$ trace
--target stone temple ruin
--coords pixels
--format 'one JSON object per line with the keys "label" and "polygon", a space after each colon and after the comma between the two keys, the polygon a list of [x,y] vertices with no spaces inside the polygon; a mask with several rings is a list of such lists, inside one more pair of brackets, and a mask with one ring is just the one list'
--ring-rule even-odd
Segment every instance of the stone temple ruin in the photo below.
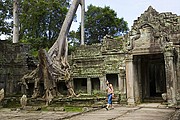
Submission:
{"label": "stone temple ruin", "polygon": [[83,89],[90,93],[95,89],[102,91],[105,86],[105,81],[108,80],[112,83],[117,91],[126,96],[128,104],[133,104],[142,102],[148,100],[155,99],[161,96],[162,93],[166,93],[166,98],[169,104],[176,104],[179,100],[179,88],[178,90],[180,84],[179,79],[179,51],[180,29],[180,17],[176,15],[169,12],[165,13],[159,13],[154,9],[150,6],[137,20],[135,20],[130,32],[126,35],[119,39],[115,39],[105,38],[102,44],[97,44],[89,46],[82,46],[76,50],[76,51],[72,56],[72,64],[73,72],[72,76],[74,81],[74,86],[75,90]]}
{"label": "stone temple ruin", "polygon": [[126,72],[127,94],[127,99],[129,104],[133,104],[139,101],[142,101],[149,98],[158,96],[163,93],[167,93],[167,100],[169,104],[176,104],[179,100],[180,77],[179,75],[180,71],[179,66],[179,45],[180,35],[180,16],[178,16],[169,12],[165,13],[159,13],[150,6],[147,11],[146,11],[135,21],[129,34],[129,43],[127,47],[128,52],[126,60]]}
{"label": "stone temple ruin", "polygon": [[[115,91],[123,97],[129,105],[134,105],[143,102],[160,98],[163,93],[166,93],[165,98],[170,105],[174,105],[179,104],[180,100],[180,54],[179,50],[180,44],[180,17],[170,12],[163,13],[159,13],[150,6],[137,20],[135,20],[130,32],[122,37],[115,39],[108,36],[105,36],[101,44],[86,45],[82,45],[75,50],[73,54],[68,57],[68,60],[71,67],[71,71],[72,85],[76,93],[81,92],[91,94],[96,91],[104,92],[106,80],[113,84]],[[24,73],[31,70],[36,66],[25,53],[28,51],[28,47],[24,45],[10,45],[3,41],[0,41],[1,43],[0,56],[2,56],[0,60],[0,88],[5,88],[5,95],[12,95],[20,93],[23,91],[21,87],[20,80]],[[62,94],[67,94],[67,89],[63,80],[58,83],[57,89]],[[26,90],[28,95],[32,95],[34,83],[29,81],[28,85],[30,89]],[[16,52],[12,52],[14,49]]]}

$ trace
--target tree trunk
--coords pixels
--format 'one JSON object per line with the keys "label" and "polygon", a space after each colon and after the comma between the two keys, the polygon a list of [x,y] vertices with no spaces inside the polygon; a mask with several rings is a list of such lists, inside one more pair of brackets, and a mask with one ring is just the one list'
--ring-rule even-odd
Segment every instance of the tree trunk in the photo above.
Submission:
{"label": "tree trunk", "polygon": [[13,0],[13,43],[17,43],[19,39],[19,23],[18,10],[18,0]]}
{"label": "tree trunk", "polygon": [[81,45],[84,45],[84,21],[85,7],[85,0],[81,0]]}
{"label": "tree trunk", "polygon": [[44,85],[44,97],[46,101],[46,105],[47,105],[52,101],[53,97],[58,95],[57,86],[57,82],[61,80],[65,80],[65,83],[68,89],[70,96],[76,96],[76,95],[72,87],[72,81],[70,75],[70,67],[67,60],[68,52],[68,46],[67,35],[69,30],[74,16],[76,11],[79,4],[84,4],[84,0],[74,0],[68,12],[64,22],[63,24],[58,38],[51,48],[50,48],[48,52],[47,52],[44,50],[43,49],[39,50],[39,65],[36,70],[32,71],[33,72],[29,74],[24,76],[22,79],[22,84],[26,86],[26,87],[28,90],[27,81],[32,80],[34,80],[35,84],[34,88],[34,92],[32,96],[34,98],[38,97],[40,92],[39,87],[41,81],[43,81]]}

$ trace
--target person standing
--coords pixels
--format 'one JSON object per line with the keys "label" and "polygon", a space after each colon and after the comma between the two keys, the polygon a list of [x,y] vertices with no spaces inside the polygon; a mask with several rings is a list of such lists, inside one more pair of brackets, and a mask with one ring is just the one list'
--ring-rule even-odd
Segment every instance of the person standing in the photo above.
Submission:
{"label": "person standing", "polygon": [[107,109],[108,111],[109,107],[113,108],[112,105],[112,98],[114,94],[114,91],[112,83],[111,85],[107,80],[106,84],[107,84],[106,92],[107,90],[108,100],[108,104],[107,102],[106,111]]}

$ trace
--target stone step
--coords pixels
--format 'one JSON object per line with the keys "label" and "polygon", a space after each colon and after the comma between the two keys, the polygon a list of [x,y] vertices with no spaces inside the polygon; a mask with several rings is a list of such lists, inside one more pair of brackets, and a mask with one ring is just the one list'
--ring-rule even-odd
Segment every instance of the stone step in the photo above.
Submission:
{"label": "stone step", "polygon": [[166,102],[161,98],[163,97],[149,97],[151,98],[147,98],[143,100],[143,102],[148,103],[159,103]]}

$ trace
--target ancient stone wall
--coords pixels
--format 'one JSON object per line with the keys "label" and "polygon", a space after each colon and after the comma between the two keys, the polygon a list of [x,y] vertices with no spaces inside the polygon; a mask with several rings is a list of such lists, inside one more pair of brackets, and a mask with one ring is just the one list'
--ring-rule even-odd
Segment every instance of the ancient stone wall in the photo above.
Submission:
{"label": "ancient stone wall", "polygon": [[[113,39],[109,36],[105,36],[101,44],[86,45],[82,45],[77,48],[71,56],[68,56],[68,60],[70,64],[71,68],[71,78],[78,80],[85,80],[87,84],[86,88],[88,93],[91,93],[92,90],[91,85],[96,83],[92,82],[94,80],[99,82],[100,91],[104,89],[103,83],[102,82],[106,81],[107,74],[116,74],[118,77],[118,84],[122,93],[127,95],[128,102],[133,104],[137,101],[141,101],[143,92],[142,86],[145,79],[141,80],[141,77],[146,78],[147,86],[148,88],[150,85],[149,70],[152,71],[152,64],[147,65],[146,61],[142,64],[143,58],[149,59],[149,63],[156,61],[156,57],[162,59],[163,65],[165,73],[163,73],[164,77],[160,77],[165,81],[166,85],[167,99],[169,103],[177,104],[176,102],[180,101],[180,33],[180,16],[177,15],[170,12],[162,13],[158,12],[150,6],[144,13],[140,15],[137,20],[135,20],[130,32],[124,36],[117,39]],[[0,41],[0,88],[4,88],[7,95],[15,94],[20,91],[20,87],[18,83],[20,79],[28,70],[32,70],[33,62],[31,65],[31,61],[32,60],[28,61],[27,51],[29,50],[28,46],[21,44],[10,44],[6,41]],[[150,90],[145,89],[150,93]]]}
{"label": "ancient stone wall", "polygon": [[105,74],[116,73],[118,74],[119,72],[119,68],[122,63],[124,59],[125,53],[124,55],[123,47],[124,43],[122,41],[122,37],[120,40],[120,38],[118,39],[104,39],[102,44],[98,44],[88,45],[78,47],[72,56],[72,67],[73,77],[81,77],[85,78],[90,77],[101,77],[105,75]]}
{"label": "ancient stone wall", "polygon": [[72,65],[73,75],[75,77],[84,77],[86,78],[88,76],[100,76],[102,75],[102,71],[101,70],[103,66],[102,65],[102,64],[104,60],[104,59],[101,54],[101,45],[99,44],[93,44],[95,45],[87,46],[82,46],[78,47],[72,56],[72,61],[73,61]]}
{"label": "ancient stone wall", "polygon": [[[112,39],[108,36],[104,39],[102,44],[98,44],[89,46],[81,46],[77,49],[72,57],[73,75],[74,78],[78,77],[82,78],[95,77],[106,77],[107,74],[119,74],[119,78],[120,86],[123,84],[120,77],[125,75],[120,75],[121,68],[125,68],[125,61],[126,63],[126,78],[126,84],[123,89],[127,86],[127,94],[128,102],[133,104],[140,101],[146,97],[151,97],[153,92],[160,96],[161,92],[167,92],[167,100],[169,104],[176,104],[180,99],[180,35],[180,17],[177,15],[170,12],[160,13],[158,12],[150,6],[144,13],[140,15],[137,20],[135,20],[130,32],[119,40]],[[150,86],[151,86],[152,77],[153,75],[153,81],[157,83],[158,76],[165,84],[162,91],[158,93],[157,89],[161,86],[156,85],[152,86],[158,88],[153,91]],[[165,72],[161,73],[163,76],[159,77],[158,73],[153,73],[154,69],[153,65],[157,68],[163,67]],[[144,57],[150,61],[148,65],[146,60],[144,65],[142,62],[142,57]],[[146,89],[141,87],[146,83]],[[155,64],[159,60],[159,64]],[[155,56],[158,56],[157,60]],[[153,61],[157,61],[154,64]]]}
{"label": "ancient stone wall", "polygon": [[[162,13],[157,12],[157,11],[150,6],[137,20],[135,20],[130,32],[128,34],[129,38],[129,43],[127,47],[130,60],[127,60],[128,65],[130,70],[126,70],[127,76],[125,77],[129,80],[127,80],[127,92],[127,97],[131,99],[129,99],[129,104],[130,102],[134,103],[139,97],[138,89],[142,87],[134,85],[139,83],[139,78],[142,78],[140,74],[138,79],[133,76],[136,75],[137,69],[134,69],[135,65],[135,61],[134,56],[139,55],[137,56],[148,55],[163,54],[163,58],[165,62],[165,78],[166,84],[167,100],[169,104],[176,104],[180,99],[180,92],[179,88],[180,80],[179,71],[180,73],[179,64],[180,54],[179,50],[180,32],[180,17],[177,15],[170,12]],[[146,81],[150,80],[152,78],[147,78],[149,73],[148,71],[146,76],[147,80]],[[132,86],[135,88],[131,89],[131,87]],[[137,66],[141,66],[139,65],[136,64]],[[149,84],[147,84],[148,88]],[[141,61],[140,56],[139,58]]]}
{"label": "ancient stone wall", "polygon": [[0,41],[0,88],[4,88],[5,90],[5,94],[8,95],[14,95],[19,93],[20,91],[21,93],[21,87],[18,83],[24,74],[28,71],[27,58],[27,51],[29,51],[29,47],[28,45],[20,44],[14,44],[10,43],[7,41]]}

